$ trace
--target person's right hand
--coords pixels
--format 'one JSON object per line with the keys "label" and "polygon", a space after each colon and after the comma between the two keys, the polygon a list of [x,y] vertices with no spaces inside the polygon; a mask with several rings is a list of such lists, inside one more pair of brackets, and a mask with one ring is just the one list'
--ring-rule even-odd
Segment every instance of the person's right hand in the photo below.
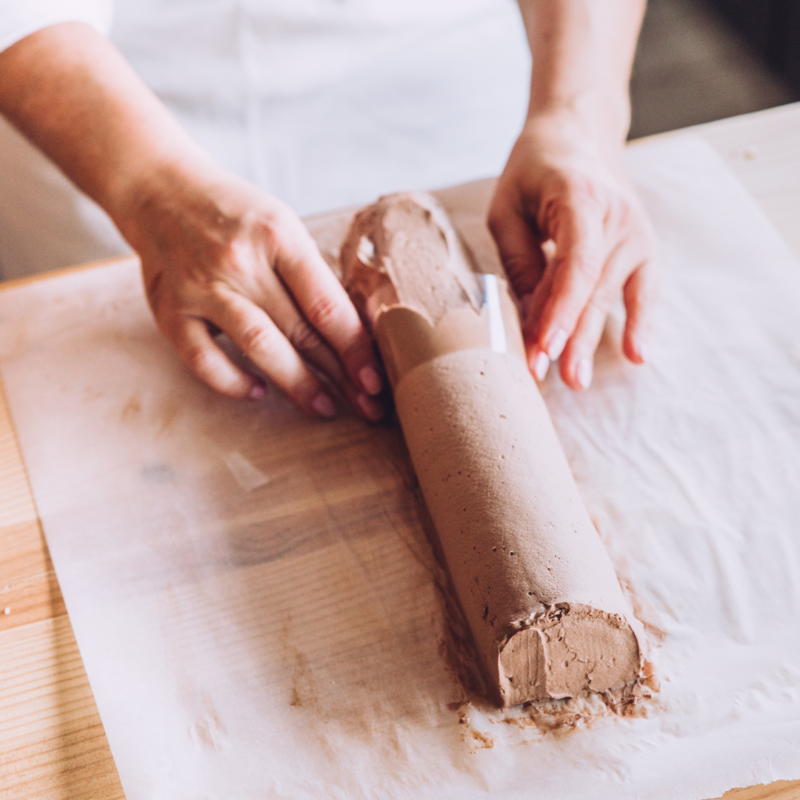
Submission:
{"label": "person's right hand", "polygon": [[211,165],[172,165],[151,178],[117,218],[123,233],[140,256],[146,293],[157,325],[195,375],[216,390],[231,397],[257,399],[264,395],[264,384],[231,361],[213,339],[221,331],[298,406],[311,415],[330,418],[337,412],[332,389],[344,395],[363,417],[375,421],[383,415],[382,406],[376,398],[384,385],[371,339],[345,291],[321,255],[302,221],[288,206],[241,179]]}
{"label": "person's right hand", "polygon": [[366,419],[380,419],[383,410],[376,397],[383,385],[372,343],[346,293],[325,262],[301,220],[283,203],[218,167],[187,134],[108,40],[84,23],[65,22],[36,31],[0,53],[0,112],[61,168],[63,172],[106,211],[141,258],[146,293],[158,326],[192,371],[215,390],[232,397],[257,399],[264,394],[264,384],[232,362],[213,339],[221,331],[303,410],[315,416],[330,417],[337,411],[331,392],[338,389]]}

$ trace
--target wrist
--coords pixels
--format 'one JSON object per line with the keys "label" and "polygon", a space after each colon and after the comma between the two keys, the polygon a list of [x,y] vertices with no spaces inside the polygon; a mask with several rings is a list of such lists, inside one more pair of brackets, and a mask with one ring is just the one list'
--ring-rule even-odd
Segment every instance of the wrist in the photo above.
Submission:
{"label": "wrist", "polygon": [[105,185],[102,204],[126,239],[138,251],[142,243],[189,211],[214,216],[213,211],[199,207],[210,205],[208,201],[215,193],[208,191],[218,179],[219,168],[192,143],[188,141],[188,147],[182,152],[165,152],[160,149],[147,153],[142,152],[127,161],[124,168],[110,170],[109,179]]}
{"label": "wrist", "polygon": [[625,144],[625,135],[620,133],[619,128],[601,114],[588,114],[576,109],[564,106],[556,108],[547,108],[529,113],[522,130],[519,139],[547,159],[574,161],[576,157],[582,161],[603,162],[616,173],[625,174],[623,157]]}
{"label": "wrist", "polygon": [[542,97],[532,96],[524,127],[546,133],[550,132],[568,138],[594,142],[604,150],[615,151],[624,146],[630,124],[630,104],[627,92],[619,93],[588,91]]}

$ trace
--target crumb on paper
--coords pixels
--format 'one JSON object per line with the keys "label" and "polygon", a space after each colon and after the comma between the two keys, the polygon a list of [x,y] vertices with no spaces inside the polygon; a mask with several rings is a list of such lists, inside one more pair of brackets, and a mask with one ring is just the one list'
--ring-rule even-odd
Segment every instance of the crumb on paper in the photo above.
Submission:
{"label": "crumb on paper", "polygon": [[251,492],[267,484],[270,480],[269,476],[264,473],[256,467],[243,455],[237,451],[233,451],[222,456],[223,461],[242,490],[246,492]]}
{"label": "crumb on paper", "polygon": [[502,740],[509,741],[499,728],[492,730],[491,725],[516,729],[522,736],[522,741],[536,741],[546,737],[561,738],[591,728],[602,720],[612,717],[647,717],[654,710],[660,707],[656,697],[659,690],[650,662],[647,662],[640,681],[617,690],[600,693],[591,692],[581,697],[542,701],[531,701],[513,707],[496,708],[483,697],[472,696],[467,692],[462,700],[446,704],[448,710],[455,713],[463,742],[471,753],[494,747],[496,733]]}
{"label": "crumb on paper", "polygon": [[461,737],[471,753],[474,754],[481,750],[493,749],[496,741],[486,731],[482,731],[474,725],[469,713],[472,708],[468,701],[460,703],[449,703],[448,708],[455,711],[458,715],[458,724],[464,726]]}

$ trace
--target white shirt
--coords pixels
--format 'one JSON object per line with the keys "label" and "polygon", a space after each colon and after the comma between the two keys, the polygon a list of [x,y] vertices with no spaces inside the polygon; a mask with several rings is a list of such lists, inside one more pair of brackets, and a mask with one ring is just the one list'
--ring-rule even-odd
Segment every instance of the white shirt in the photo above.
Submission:
{"label": "white shirt", "polygon": [[0,0],[0,52],[26,36],[47,26],[63,22],[78,21],[90,24],[102,33],[108,33],[111,25],[113,0]]}
{"label": "white shirt", "polygon": [[[530,66],[520,15],[514,0],[116,0],[110,38],[191,135],[222,165],[285,200],[302,215],[370,201],[382,193],[404,189],[433,188],[499,173],[525,116]],[[41,25],[78,18],[104,31],[108,24],[111,2],[99,0],[0,0],[0,41],[10,42]],[[9,262],[22,263],[2,242],[15,237],[16,249],[31,247],[14,228],[43,218],[32,198],[25,214],[4,210],[4,194],[33,192],[37,181],[23,175],[11,185],[4,171],[3,136],[0,129],[0,264],[9,276]],[[98,216],[83,200],[79,223],[88,230],[85,218]],[[119,245],[107,231],[99,256]],[[19,172],[19,154],[5,159],[6,171]],[[64,232],[53,246],[65,249]],[[48,192],[52,197],[54,178],[48,180]],[[85,254],[70,251],[70,260]]]}

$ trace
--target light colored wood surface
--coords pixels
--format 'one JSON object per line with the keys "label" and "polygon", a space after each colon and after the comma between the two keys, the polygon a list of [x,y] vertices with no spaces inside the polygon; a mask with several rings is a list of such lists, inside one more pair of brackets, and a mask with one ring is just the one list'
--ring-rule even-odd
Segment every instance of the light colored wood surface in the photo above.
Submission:
{"label": "light colored wood surface", "polygon": [[124,796],[47,549],[4,396],[0,394],[0,796],[5,800],[44,798],[51,800],[77,800],[84,798],[115,800]]}
{"label": "light colored wood surface", "polygon": [[[124,796],[48,553],[4,397],[0,396],[0,796],[5,800],[77,800],[81,799],[114,800]],[[800,257],[800,227],[795,220],[800,210],[800,104],[697,127],[696,131],[720,151]],[[725,800],[797,800],[800,796],[800,781],[733,790],[725,795]]]}
{"label": "light colored wood surface", "polygon": [[722,154],[796,254],[800,258],[800,131],[800,103],[798,103],[688,129],[698,132]]}

